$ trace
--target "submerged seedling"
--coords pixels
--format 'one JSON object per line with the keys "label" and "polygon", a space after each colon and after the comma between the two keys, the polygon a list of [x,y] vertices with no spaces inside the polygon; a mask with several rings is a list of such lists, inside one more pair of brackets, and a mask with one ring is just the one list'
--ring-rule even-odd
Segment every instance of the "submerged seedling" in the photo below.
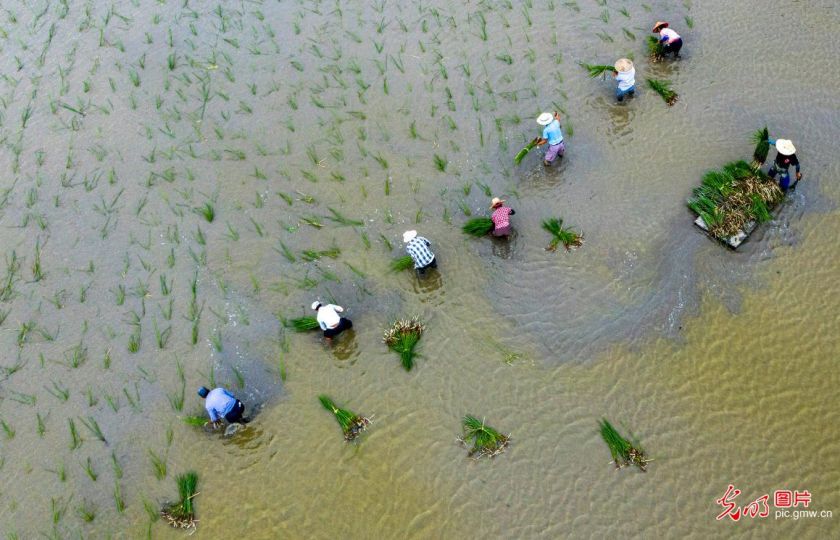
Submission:
{"label": "submerged seedling", "polygon": [[634,444],[620,435],[617,431],[606,419],[602,419],[599,423],[600,433],[609,449],[617,470],[628,465],[637,465],[642,472],[646,471],[646,465],[650,460],[645,458],[644,452],[638,445],[638,443]]}
{"label": "submerged seedling", "polygon": [[410,371],[414,365],[414,359],[416,355],[414,349],[426,327],[420,322],[418,316],[411,319],[404,319],[395,321],[391,327],[385,331],[383,338],[383,342],[392,350],[400,355],[401,362],[406,371]]}
{"label": "submerged seedling", "polygon": [[197,494],[196,490],[198,478],[197,473],[190,471],[177,477],[176,482],[178,486],[179,494],[179,502],[167,505],[161,510],[161,515],[172,527],[195,530],[197,523],[195,516],[193,499]]}
{"label": "submerged seedling", "polygon": [[341,427],[346,441],[351,441],[358,437],[366,428],[371,422],[368,418],[356,414],[351,411],[337,407],[333,401],[327,395],[320,395],[319,400],[323,407],[327,410],[333,413],[337,421]]}
{"label": "submerged seedling", "polygon": [[563,222],[562,218],[553,218],[542,221],[542,227],[552,235],[552,238],[549,245],[546,249],[548,251],[554,251],[561,243],[568,252],[573,247],[578,247],[582,245],[583,241],[583,236],[569,228],[563,226]]}
{"label": "submerged seedling", "polygon": [[479,459],[486,456],[492,458],[502,453],[509,443],[510,437],[502,434],[493,428],[485,424],[483,420],[478,420],[475,416],[467,415],[462,420],[463,436],[459,441],[467,447],[472,446],[468,452],[468,456],[475,459]]}

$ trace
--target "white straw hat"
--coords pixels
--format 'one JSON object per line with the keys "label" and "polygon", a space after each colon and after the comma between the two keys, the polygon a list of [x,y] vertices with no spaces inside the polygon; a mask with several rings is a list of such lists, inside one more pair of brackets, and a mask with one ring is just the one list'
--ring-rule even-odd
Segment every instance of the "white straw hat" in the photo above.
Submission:
{"label": "white straw hat", "polygon": [[793,155],[796,151],[795,147],[791,140],[781,139],[777,139],[775,146],[779,153],[783,155]]}
{"label": "white straw hat", "polygon": [[506,201],[497,197],[494,197],[491,201],[491,208],[495,208],[496,206],[501,205]]}
{"label": "white straw hat", "polygon": [[321,302],[320,301],[316,301],[312,303],[311,308],[316,311],[321,304]]}
{"label": "white straw hat", "polygon": [[405,231],[403,234],[403,242],[406,243],[410,241],[416,237],[417,235],[417,231],[415,230],[408,230],[410,231]]}
{"label": "white straw hat", "polygon": [[614,66],[615,70],[619,72],[626,72],[631,71],[634,67],[633,63],[630,59],[622,58],[617,60]]}
{"label": "white straw hat", "polygon": [[552,114],[547,112],[542,112],[536,120],[537,123],[544,126],[550,124],[554,118]]}

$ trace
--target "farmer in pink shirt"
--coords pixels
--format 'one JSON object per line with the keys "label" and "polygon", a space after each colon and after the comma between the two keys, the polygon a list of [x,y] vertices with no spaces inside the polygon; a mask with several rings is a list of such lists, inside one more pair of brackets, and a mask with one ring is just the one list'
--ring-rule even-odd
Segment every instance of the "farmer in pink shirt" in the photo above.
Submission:
{"label": "farmer in pink shirt", "polygon": [[492,234],[500,237],[509,235],[511,233],[510,216],[516,213],[512,208],[504,206],[505,201],[496,197],[491,200],[491,208],[493,211],[491,217],[494,227]]}
{"label": "farmer in pink shirt", "polygon": [[679,52],[683,44],[681,37],[677,32],[669,28],[669,22],[658,21],[653,28],[651,32],[660,34],[659,40],[665,50],[663,56],[673,52],[675,58],[679,58]]}

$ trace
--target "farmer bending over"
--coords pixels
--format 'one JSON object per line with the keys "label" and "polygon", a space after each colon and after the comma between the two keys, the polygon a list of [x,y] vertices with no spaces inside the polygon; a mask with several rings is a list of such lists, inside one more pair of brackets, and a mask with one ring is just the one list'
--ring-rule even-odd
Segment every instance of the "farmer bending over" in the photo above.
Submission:
{"label": "farmer bending over", "polygon": [[541,146],[548,143],[549,147],[545,154],[543,162],[544,166],[548,167],[554,162],[557,157],[562,158],[564,154],[565,150],[564,140],[559,121],[560,117],[556,111],[553,115],[547,112],[543,112],[536,120],[539,125],[545,126],[542,133],[542,137],[538,139],[537,145]]}
{"label": "farmer bending over", "polygon": [[507,236],[511,233],[510,216],[515,214],[514,209],[503,205],[506,201],[499,198],[493,198],[491,202],[491,208],[493,211],[491,218],[494,227],[492,231],[493,236],[501,237],[503,236]]}
{"label": "farmer bending over", "polygon": [[337,336],[343,331],[352,328],[352,321],[337,314],[344,311],[343,307],[331,304],[323,305],[318,301],[314,301],[311,308],[317,312],[317,320],[326,340],[331,341],[333,337]]}
{"label": "farmer bending over", "polygon": [[683,44],[681,36],[673,30],[669,28],[669,22],[660,21],[655,24],[652,30],[653,33],[658,33],[660,37],[659,41],[663,48],[663,56],[673,53],[675,58],[680,58],[679,52]]}
{"label": "farmer bending over", "polygon": [[616,98],[618,102],[622,102],[625,95],[634,96],[635,90],[635,70],[633,62],[625,58],[617,60],[614,66],[614,76],[617,82]]}
{"label": "farmer bending over", "polygon": [[198,389],[198,395],[206,400],[205,407],[210,417],[210,421],[204,425],[209,425],[214,429],[220,427],[223,418],[229,423],[247,423],[247,419],[243,419],[244,405],[240,401],[224,388],[216,388],[211,391],[203,386]]}
{"label": "farmer bending over", "polygon": [[423,237],[417,235],[417,230],[404,231],[403,239],[406,251],[413,261],[415,269],[420,275],[424,275],[428,268],[437,268],[437,261],[434,253],[429,249],[431,245],[430,241]]}

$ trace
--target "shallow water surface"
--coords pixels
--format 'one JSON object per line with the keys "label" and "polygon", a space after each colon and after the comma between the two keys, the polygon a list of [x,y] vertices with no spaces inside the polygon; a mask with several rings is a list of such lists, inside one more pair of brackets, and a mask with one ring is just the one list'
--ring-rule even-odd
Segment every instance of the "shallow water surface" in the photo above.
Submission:
{"label": "shallow water surface", "polygon": [[[0,293],[0,479],[0,528],[9,538],[178,536],[156,517],[159,507],[176,496],[175,476],[192,469],[200,475],[196,503],[199,535],[246,533],[251,538],[805,537],[836,537],[836,518],[714,520],[728,484],[740,488],[739,505],[780,489],[809,490],[812,509],[840,512],[840,457],[830,426],[840,410],[837,400],[838,219],[837,90],[825,58],[837,57],[838,8],[834,2],[623,2],[534,0],[525,2],[225,2],[216,4],[147,2],[7,2],[0,11],[0,238],[5,256]],[[796,143],[806,179],[737,253],[715,244],[693,227],[685,199],[705,171],[752,154],[749,133],[764,125]],[[228,438],[186,425],[182,418],[203,412],[197,386],[228,386],[256,413],[248,427]],[[315,298],[344,305],[355,328],[328,347],[314,334],[293,334],[283,322],[307,314]],[[540,131],[533,120],[543,110],[560,110],[568,149],[562,163],[546,170],[536,150],[515,167],[511,157]],[[473,414],[513,437],[507,452],[491,461],[472,462],[456,440],[463,415]],[[647,473],[614,469],[596,427],[602,416],[639,440],[653,460]],[[388,271],[407,228],[431,239],[441,267],[424,280]],[[415,369],[406,373],[381,337],[394,318],[414,315],[427,323]],[[516,210],[510,241],[465,238],[459,228],[470,216],[487,215],[491,196],[503,196]],[[588,78],[578,62],[611,63],[623,55],[636,59],[637,97],[615,105],[613,81]],[[655,20],[669,20],[686,41],[680,62],[650,63],[643,42]],[[358,444],[345,444],[337,425],[316,399],[322,393],[374,421]],[[585,235],[578,250],[549,252],[541,221],[557,215]],[[669,78],[681,99],[670,109],[644,85],[644,77]]]}

